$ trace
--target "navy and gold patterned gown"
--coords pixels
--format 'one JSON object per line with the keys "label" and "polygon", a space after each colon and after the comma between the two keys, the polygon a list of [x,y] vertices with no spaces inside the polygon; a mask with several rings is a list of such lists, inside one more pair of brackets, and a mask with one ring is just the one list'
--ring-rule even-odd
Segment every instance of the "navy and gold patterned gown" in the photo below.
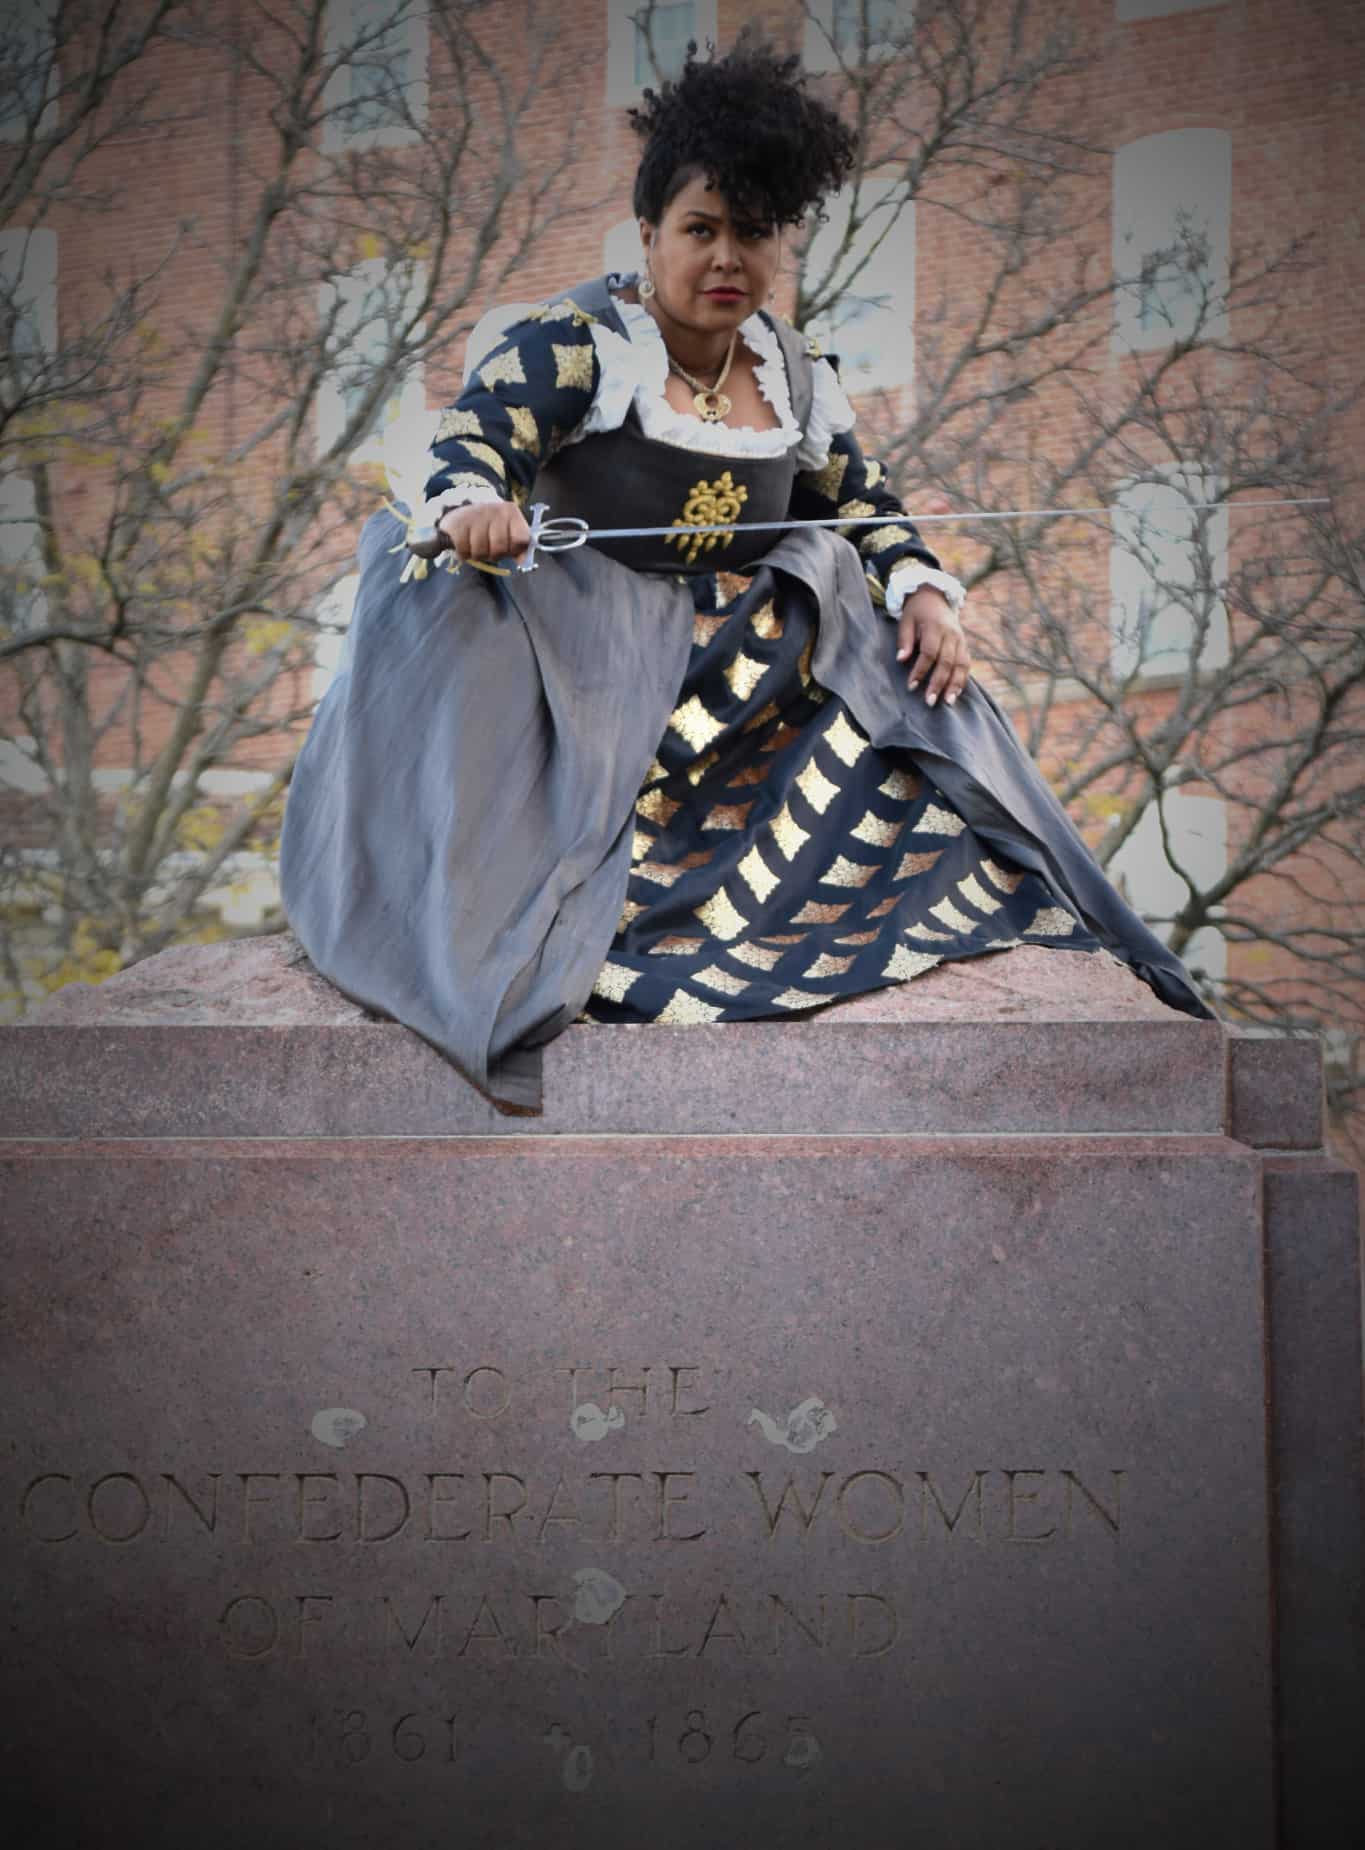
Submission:
{"label": "navy and gold patterned gown", "polygon": [[[993,701],[974,683],[953,710],[906,691],[894,625],[873,609],[897,563],[937,563],[910,522],[859,528],[859,519],[903,511],[848,429],[833,431],[817,466],[798,469],[796,449],[731,455],[723,427],[707,427],[706,451],[645,434],[637,403],[594,428],[590,410],[610,393],[601,358],[626,331],[604,278],[512,326],[438,425],[426,494],[542,501],[600,527],[674,526],[672,536],[600,542],[503,580],[465,571],[398,586],[401,531],[387,514],[367,523],[349,665],[322,703],[292,787],[281,858],[285,906],[315,965],[341,988],[422,1032],[507,1109],[537,1108],[539,1046],[572,1021],[698,1023],[781,1016],[915,977],[935,964],[1024,943],[1116,952],[1176,1008],[1207,1014],[1181,968],[1108,885]],[[795,330],[773,321],[795,424],[812,420],[814,357]],[[843,517],[846,534],[748,532],[754,521]],[[718,538],[688,531],[717,519],[733,524]]]}
{"label": "navy and gold patterned gown", "polygon": [[940,962],[1027,943],[1094,949],[1099,945],[1040,879],[986,846],[905,751],[876,749],[839,699],[820,687],[811,672],[815,624],[801,606],[780,611],[766,572],[751,577],[715,572],[693,586],[698,605],[687,677],[638,801],[632,868],[623,916],[586,1013],[592,1020],[691,1022],[749,1019],[805,1009],[912,978]]}

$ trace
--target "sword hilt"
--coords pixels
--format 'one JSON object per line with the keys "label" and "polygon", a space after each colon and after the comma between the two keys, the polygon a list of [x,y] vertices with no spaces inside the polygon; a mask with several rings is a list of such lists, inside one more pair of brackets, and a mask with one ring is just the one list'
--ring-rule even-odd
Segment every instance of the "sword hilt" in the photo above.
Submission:
{"label": "sword hilt", "polygon": [[530,540],[517,568],[521,571],[528,572],[536,568],[538,552],[552,553],[574,549],[585,544],[590,531],[588,522],[574,517],[547,518],[549,511],[548,504],[536,503],[529,510]]}
{"label": "sword hilt", "polygon": [[[572,549],[584,544],[590,530],[587,522],[571,517],[549,518],[549,504],[537,503],[528,510],[530,534],[526,550],[515,564],[520,572],[535,570],[540,552],[550,553]],[[407,550],[418,558],[430,562],[438,557],[453,544],[446,533],[435,525],[421,526],[409,522],[405,542]]]}

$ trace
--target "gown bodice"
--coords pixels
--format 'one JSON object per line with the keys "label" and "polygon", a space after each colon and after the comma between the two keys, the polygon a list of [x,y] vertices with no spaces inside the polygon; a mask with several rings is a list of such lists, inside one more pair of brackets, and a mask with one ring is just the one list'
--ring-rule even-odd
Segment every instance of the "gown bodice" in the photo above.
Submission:
{"label": "gown bodice", "polygon": [[[786,519],[797,471],[796,447],[776,456],[729,455],[698,451],[646,436],[633,404],[622,425],[563,446],[537,473],[529,500],[548,504],[551,516],[584,519],[592,529],[674,526],[678,535],[588,542],[605,555],[636,570],[673,574],[746,569],[765,555],[780,536],[770,531],[744,531],[755,523]],[[813,398],[811,363],[803,337],[781,321],[774,321],[786,368],[794,419],[804,428]],[[609,290],[597,283],[573,292],[573,299],[608,324],[621,325]],[[691,529],[722,523],[727,533],[701,534]]]}
{"label": "gown bodice", "polygon": [[[588,541],[595,549],[636,570],[674,574],[743,569],[757,563],[779,537],[771,531],[745,531],[750,523],[781,521],[787,515],[796,469],[793,453],[774,457],[706,455],[645,436],[633,407],[621,426],[566,447],[537,474],[530,500],[547,504],[552,517],[569,516],[584,520],[594,530],[640,526],[674,526],[678,535]],[[693,532],[696,527],[725,523],[729,531],[710,534]]]}

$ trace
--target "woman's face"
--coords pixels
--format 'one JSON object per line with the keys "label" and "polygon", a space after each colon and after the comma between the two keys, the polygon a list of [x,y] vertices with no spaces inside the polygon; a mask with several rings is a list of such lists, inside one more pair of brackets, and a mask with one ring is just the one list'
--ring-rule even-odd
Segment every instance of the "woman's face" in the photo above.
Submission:
{"label": "woman's face", "polygon": [[649,270],[656,287],[655,305],[671,320],[698,331],[724,331],[736,326],[766,303],[778,270],[781,240],[777,228],[732,208],[722,194],[707,185],[704,174],[688,181],[665,209],[658,226],[641,219],[640,230]]}

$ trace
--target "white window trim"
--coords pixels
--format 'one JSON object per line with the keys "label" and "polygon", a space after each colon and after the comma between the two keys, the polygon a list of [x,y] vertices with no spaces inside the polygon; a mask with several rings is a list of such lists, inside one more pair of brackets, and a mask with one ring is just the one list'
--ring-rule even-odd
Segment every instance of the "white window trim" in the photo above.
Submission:
{"label": "white window trim", "polygon": [[[0,786],[34,795],[51,789],[51,781],[36,755],[36,742],[31,734],[15,733],[0,738]],[[215,766],[199,773],[195,785],[207,796],[236,797],[258,793],[269,786],[275,774],[271,771]],[[94,788],[103,793],[118,793],[132,789],[148,775],[147,769],[136,771],[128,767],[97,767],[90,774]],[[178,771],[173,774],[173,789],[182,790],[187,780],[187,772]]]}
{"label": "white window trim", "polygon": [[[834,0],[807,0],[803,38],[802,59],[805,69],[812,74],[833,72],[852,62],[848,54],[844,54],[843,63],[834,45]],[[898,47],[874,40],[869,47],[868,63],[880,62],[898,55]],[[899,0],[897,29],[907,31],[913,25],[914,11],[913,0]]]}
{"label": "white window trim", "polygon": [[16,469],[0,469],[0,569],[4,582],[0,586],[0,616],[12,617],[17,634],[45,629],[49,620],[48,594],[39,587],[45,572],[33,482],[25,473]]}
{"label": "white window trim", "polygon": [[0,272],[6,292],[13,290],[29,308],[42,350],[49,362],[55,358],[58,345],[57,284],[58,233],[45,227],[11,227],[0,231]]}
{"label": "white window trim", "polygon": [[[1135,524],[1144,490],[1169,484],[1191,502],[1213,502],[1222,498],[1223,484],[1216,476],[1195,464],[1172,463],[1152,468],[1117,485],[1110,551],[1110,659],[1112,671],[1121,680],[1132,678],[1135,684],[1214,670],[1227,662],[1229,650],[1228,614],[1222,598],[1215,601],[1197,662],[1192,660],[1193,620],[1191,616],[1185,639],[1174,648],[1162,650],[1140,659],[1133,640],[1126,634],[1134,613],[1127,607],[1129,598],[1139,591],[1145,573],[1142,559],[1133,549],[1138,536]],[[1228,512],[1225,507],[1206,513],[1211,574],[1216,585],[1226,582],[1228,564]],[[1163,607],[1186,615],[1184,607],[1174,600]],[[1173,569],[1162,573],[1169,581],[1177,577]],[[1198,517],[1191,511],[1191,528]],[[1171,543],[1183,544],[1177,534]]]}
{"label": "white window trim", "polygon": [[[1161,132],[1122,145],[1114,156],[1112,196],[1112,261],[1115,278],[1134,279],[1147,253],[1174,241],[1181,211],[1207,219],[1211,301],[1200,332],[1204,338],[1223,338],[1228,330],[1225,300],[1230,259],[1231,180],[1231,136],[1225,130],[1204,126]],[[1179,317],[1142,324],[1140,289],[1127,281],[1116,290],[1112,344],[1117,351],[1156,351],[1190,335],[1194,329]],[[1159,200],[1149,194],[1156,181],[1153,168],[1191,178],[1203,197],[1186,203],[1174,198]],[[1157,220],[1170,226],[1152,243],[1152,226]]]}
{"label": "white window trim", "polygon": [[[901,339],[886,346],[884,360],[869,371],[854,372],[848,368],[840,330],[827,322],[813,323],[809,330],[831,352],[847,364],[840,378],[846,393],[854,394],[899,389],[913,384],[915,369],[914,319],[917,284],[916,239],[916,209],[913,200],[901,203],[894,226],[886,235],[888,243],[895,243],[909,277],[895,297],[895,306],[872,312],[887,317],[887,326],[899,328]],[[865,175],[860,186],[862,208],[876,213],[902,185],[898,175]],[[845,188],[825,203],[830,227],[817,227],[806,250],[817,249],[823,235],[837,236],[840,217],[853,188]],[[853,292],[858,294],[877,279],[864,270],[853,284]]]}
{"label": "white window trim", "polygon": [[[226,858],[214,883],[199,896],[190,918],[215,913],[227,924],[253,929],[279,905],[279,876],[273,858],[256,850],[242,850]],[[52,902],[51,876],[61,872],[59,855],[51,849],[19,849],[15,855],[14,903],[39,909],[45,923],[60,924],[66,915],[61,907]],[[161,866],[161,879],[147,890],[149,904],[164,903],[179,880],[195,875],[202,858],[192,851],[177,851],[167,856]],[[40,1003],[47,994],[40,987],[24,985],[28,1003]],[[110,864],[107,851],[99,856],[107,868]]]}
{"label": "white window trim", "polygon": [[[1197,886],[1206,888],[1222,877],[1228,866],[1228,809],[1223,797],[1166,789],[1144,812],[1134,830],[1108,864],[1109,878],[1124,889],[1129,903],[1164,942],[1170,941],[1170,920],[1186,902],[1187,886],[1165,855],[1162,820],[1176,859],[1191,874]],[[1195,932],[1181,953],[1183,962],[1217,980],[1227,976],[1228,941],[1212,924]]]}
{"label": "white window trim", "polygon": [[[60,0],[7,0],[0,33],[31,36],[33,54],[38,51],[37,36],[50,37]],[[57,96],[60,85],[60,46],[47,67],[45,100],[34,131],[35,139],[53,134],[58,127]],[[29,126],[23,108],[16,103],[13,107],[0,109],[0,141],[23,141]],[[23,20],[19,15],[26,12],[29,17]]]}
{"label": "white window trim", "polygon": [[[375,464],[384,467],[386,457],[385,439],[388,428],[396,424],[405,430],[420,424],[426,415],[425,367],[420,361],[415,363],[379,415],[375,428],[359,441],[348,457],[351,465]],[[339,438],[347,420],[345,401],[339,383],[329,375],[319,385],[316,404],[316,436],[319,455],[331,449]],[[382,258],[363,259],[343,275],[381,283],[389,272]],[[324,281],[317,290],[320,323],[325,325],[334,307],[336,284]],[[423,266],[414,266],[408,289],[408,305],[424,290],[425,282]],[[406,316],[411,310],[405,303],[402,313]]]}
{"label": "white window trim", "polygon": [[350,638],[350,627],[360,580],[358,572],[341,577],[317,602],[315,609],[317,628],[314,651],[314,667],[311,679],[311,697],[316,702],[322,698],[346,660]]}
{"label": "white window trim", "polygon": [[1116,18],[1119,23],[1127,23],[1179,14],[1199,10],[1208,10],[1225,3],[1225,0],[1116,0]]}
{"label": "white window trim", "polygon": [[[406,0],[408,10],[401,22],[412,61],[414,76],[405,93],[413,125],[397,124],[382,128],[348,131],[339,112],[349,100],[351,67],[346,63],[333,72],[325,88],[323,99],[326,114],[323,126],[322,147],[324,153],[413,146],[419,142],[428,121],[429,99],[430,34],[428,8],[414,0]],[[334,57],[354,41],[351,0],[330,0],[327,19],[327,53]],[[396,12],[405,0],[395,0]]]}
{"label": "white window trim", "polygon": [[639,232],[639,221],[632,215],[612,225],[603,236],[602,255],[604,273],[631,273],[643,269],[643,252]]}
{"label": "white window trim", "polygon": [[[607,41],[606,86],[608,105],[628,106],[639,102],[645,86],[635,81],[635,15],[642,10],[644,0],[607,0]],[[708,40],[715,42],[718,35],[717,0],[694,0],[695,20],[691,35],[703,50]]]}
{"label": "white window trim", "polygon": [[[6,577],[2,595],[6,606],[13,597],[12,613],[19,629],[42,629],[50,614],[46,593],[37,586],[45,571],[41,547],[41,530],[36,519],[36,500],[33,482],[20,466],[0,467],[0,568]],[[22,311],[28,309],[44,359],[50,364],[56,357],[58,341],[57,285],[58,233],[45,227],[11,228],[0,231],[0,270],[7,296],[13,290]],[[11,461],[21,465],[21,451]]]}

